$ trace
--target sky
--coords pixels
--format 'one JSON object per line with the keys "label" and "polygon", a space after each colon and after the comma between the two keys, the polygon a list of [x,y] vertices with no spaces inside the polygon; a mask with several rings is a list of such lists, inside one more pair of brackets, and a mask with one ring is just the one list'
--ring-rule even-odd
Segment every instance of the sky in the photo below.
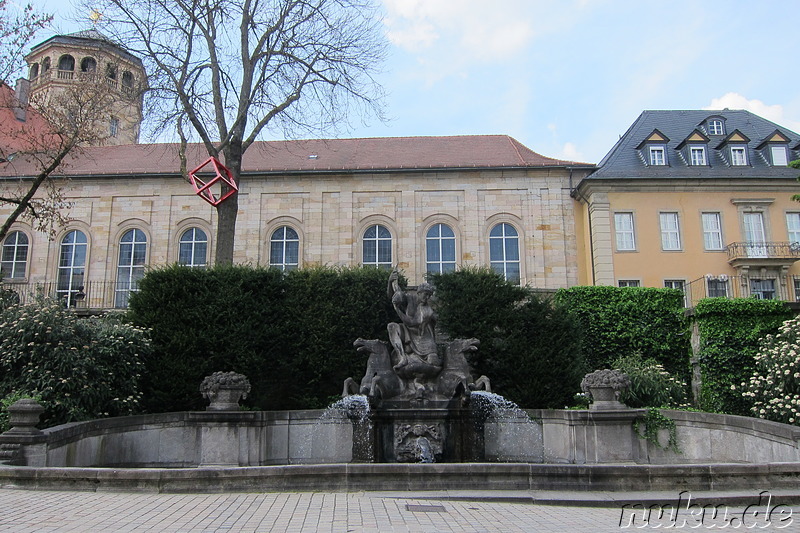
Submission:
{"label": "sky", "polygon": [[[718,0],[665,2],[613,0],[378,0],[383,6],[383,26],[390,45],[388,58],[379,79],[387,94],[385,123],[374,119],[364,124],[359,123],[340,137],[372,137],[507,134],[544,156],[597,164],[644,109],[745,109],[800,133],[800,69],[796,68],[797,26],[800,3],[796,0]],[[78,13],[68,0],[30,0],[37,10],[56,15],[51,30],[40,34],[41,40],[57,33],[68,33],[89,27],[88,14]]]}

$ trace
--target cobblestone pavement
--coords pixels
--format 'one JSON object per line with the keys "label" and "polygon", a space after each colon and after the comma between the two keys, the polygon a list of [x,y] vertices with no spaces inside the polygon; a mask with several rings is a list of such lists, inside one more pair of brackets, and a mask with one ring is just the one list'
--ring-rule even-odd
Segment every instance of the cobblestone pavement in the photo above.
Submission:
{"label": "cobblestone pavement", "polygon": [[672,522],[652,516],[650,522],[645,522],[618,508],[574,507],[476,500],[468,501],[417,499],[402,495],[389,496],[378,493],[285,493],[163,494],[69,492],[0,489],[0,532],[131,532],[135,531],[182,532],[266,532],[270,531],[375,532],[604,532],[630,530],[662,529],[670,525],[675,529],[721,528],[726,523],[729,529],[800,531],[800,511],[784,506],[781,523],[777,514],[769,524],[764,521],[764,514],[751,510],[746,523],[741,523],[742,509],[728,509],[727,522],[720,516],[701,522],[685,513]]}

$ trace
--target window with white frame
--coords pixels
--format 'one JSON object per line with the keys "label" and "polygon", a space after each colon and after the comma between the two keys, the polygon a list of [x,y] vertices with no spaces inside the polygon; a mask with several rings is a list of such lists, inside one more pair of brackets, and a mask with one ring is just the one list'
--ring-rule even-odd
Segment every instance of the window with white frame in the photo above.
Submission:
{"label": "window with white frame", "polygon": [[511,224],[505,223],[500,223],[493,227],[489,235],[490,263],[491,268],[496,272],[504,276],[507,281],[518,284],[520,283],[520,259],[519,236],[517,230]]}
{"label": "window with white frame", "polygon": [[207,263],[208,239],[206,234],[201,228],[189,228],[181,235],[179,243],[179,263],[191,267],[205,267]]}
{"label": "window with white frame", "polygon": [[703,166],[707,165],[706,158],[706,152],[704,146],[690,146],[690,160],[692,166]]}
{"label": "window with white frame", "polygon": [[388,269],[392,267],[392,236],[390,231],[385,226],[378,224],[368,226],[363,235],[362,264],[375,266]]}
{"label": "window with white frame", "polygon": [[429,229],[426,235],[426,272],[442,273],[455,271],[456,265],[456,240],[454,232],[448,225],[439,223],[433,226]]}
{"label": "window with white frame", "polygon": [[704,246],[705,250],[720,250],[724,249],[721,225],[721,217],[719,212],[707,212],[702,214],[702,219]]}
{"label": "window with white frame", "polygon": [[640,287],[640,281],[638,280],[619,280],[618,282],[618,286],[621,287]]}
{"label": "window with white frame", "polygon": [[717,119],[713,119],[708,122],[708,131],[709,135],[724,135],[724,124],[722,120]]}
{"label": "window with white frame", "polygon": [[666,165],[666,155],[664,146],[649,146],[649,157],[650,165],[657,166],[661,166]]}
{"label": "window with white frame", "polygon": [[147,237],[141,229],[130,229],[124,233],[119,242],[119,256],[117,268],[117,281],[115,291],[115,308],[126,308],[131,293],[138,291],[138,283],[144,275],[147,250]]}
{"label": "window with white frame", "polygon": [[788,162],[787,151],[785,146],[771,146],[770,149],[772,161],[773,166],[787,166]]}
{"label": "window with white frame", "polygon": [[731,160],[731,166],[747,166],[746,147],[742,146],[733,146],[730,148]]}
{"label": "window with white frame", "polygon": [[59,262],[56,291],[59,298],[63,300],[68,307],[74,305],[77,294],[84,290],[84,281],[88,247],[86,235],[81,230],[72,230],[65,235],[61,242],[59,256]]}
{"label": "window with white frame", "polygon": [[788,236],[790,242],[794,244],[800,244],[800,212],[786,213],[787,228]]}
{"label": "window with white frame", "polygon": [[636,251],[634,223],[634,215],[630,212],[614,213],[616,244],[617,251]]}
{"label": "window with white frame", "polygon": [[297,269],[299,265],[299,235],[294,229],[288,226],[282,226],[274,231],[270,240],[270,267],[277,268],[283,271],[288,271]]}
{"label": "window with white frame", "polygon": [[2,250],[0,257],[0,279],[25,279],[29,245],[29,240],[27,235],[20,231],[12,231],[7,236],[3,243]]}
{"label": "window with white frame", "polygon": [[681,244],[678,213],[674,212],[665,212],[660,214],[661,241],[662,245],[662,250],[672,251],[681,249]]}
{"label": "window with white frame", "polygon": [[119,127],[120,123],[118,118],[111,118],[109,124],[109,133],[111,137],[117,137],[119,132]]}
{"label": "window with white frame", "polygon": [[707,293],[708,297],[728,297],[728,279],[707,279]]}

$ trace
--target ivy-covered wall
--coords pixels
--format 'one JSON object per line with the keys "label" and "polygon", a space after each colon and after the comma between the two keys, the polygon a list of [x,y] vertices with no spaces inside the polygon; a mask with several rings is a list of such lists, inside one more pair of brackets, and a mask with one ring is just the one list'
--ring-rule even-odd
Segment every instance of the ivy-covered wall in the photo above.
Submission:
{"label": "ivy-covered wall", "polygon": [[742,396],[741,391],[730,387],[749,380],[755,367],[754,358],[758,351],[760,340],[768,334],[774,334],[780,325],[793,314],[784,302],[775,300],[709,298],[699,301],[694,310],[694,318],[697,322],[700,340],[697,356],[702,382],[698,407],[707,411],[750,416],[752,400]]}
{"label": "ivy-covered wall", "polygon": [[642,359],[653,359],[662,364],[667,371],[683,380],[688,379],[690,347],[689,324],[684,312],[682,291],[675,289],[638,288],[622,288],[606,286],[579,286],[560,290],[556,294],[557,301],[568,308],[578,318],[583,339],[583,353],[588,370],[611,368],[614,361],[623,356],[637,355]]}

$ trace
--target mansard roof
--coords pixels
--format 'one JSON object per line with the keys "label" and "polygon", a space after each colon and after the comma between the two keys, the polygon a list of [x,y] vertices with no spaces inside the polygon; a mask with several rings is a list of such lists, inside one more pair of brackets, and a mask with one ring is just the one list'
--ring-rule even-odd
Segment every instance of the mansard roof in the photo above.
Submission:
{"label": "mansard roof", "polygon": [[[502,135],[479,135],[475,136],[407,137],[273,141],[255,142],[244,154],[242,176],[250,174],[329,173],[444,170],[461,169],[523,169],[564,167],[592,169],[595,165],[545,157],[531,150],[510,136]],[[74,154],[58,174],[68,176],[163,175],[179,173],[180,163],[177,144],[136,144],[86,148]],[[201,144],[190,144],[187,149],[187,164],[190,169],[206,160],[208,156]],[[0,168],[0,175],[27,175],[22,161],[15,163],[15,170]]]}
{"label": "mansard roof", "polygon": [[[724,109],[720,110],[645,110],[641,114],[598,165],[598,169],[585,179],[713,178],[776,178],[797,177],[797,170],[789,167],[772,166],[762,152],[767,142],[781,138],[786,139],[789,160],[800,158],[800,135],[788,129],[748,111]],[[703,166],[690,166],[678,153],[695,131],[710,137],[702,128],[708,118],[724,118],[726,135],[721,142],[709,142],[708,164]],[[666,139],[668,165],[649,165],[642,147],[655,130]],[[747,144],[747,166],[730,166],[724,152],[726,145],[735,142],[739,146],[743,143]],[[739,133],[733,140],[732,135],[735,131]]]}

